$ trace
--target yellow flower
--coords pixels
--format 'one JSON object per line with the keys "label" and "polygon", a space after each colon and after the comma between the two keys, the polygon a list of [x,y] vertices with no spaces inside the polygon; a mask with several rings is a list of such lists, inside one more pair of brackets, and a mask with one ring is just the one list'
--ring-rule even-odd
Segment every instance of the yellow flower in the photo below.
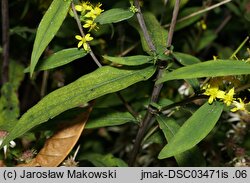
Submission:
{"label": "yellow flower", "polygon": [[238,97],[239,102],[235,101],[233,101],[233,105],[236,106],[230,110],[233,112],[237,112],[236,111],[240,110],[244,111],[245,109],[246,111],[245,104],[240,97],[239,99]]}
{"label": "yellow flower", "polygon": [[81,3],[81,5],[77,5],[76,4],[75,9],[80,12],[88,10],[89,11],[91,11],[93,8],[91,4],[89,3],[91,2],[85,2]]}
{"label": "yellow flower", "polygon": [[217,87],[212,87],[209,85],[205,92],[202,94],[210,96],[208,101],[210,105],[216,98],[224,97],[225,93],[224,91],[219,90],[219,88]]}
{"label": "yellow flower", "polygon": [[85,17],[90,18],[94,19],[93,20],[98,16],[102,13],[101,12],[105,11],[103,10],[99,7],[103,4],[99,3],[98,3],[94,8],[89,11],[91,12],[88,12],[85,16]]}
{"label": "yellow flower", "polygon": [[98,28],[96,23],[94,22],[92,21],[94,20],[86,20],[86,23],[82,26],[85,28],[89,28],[89,32],[90,31],[93,29]]}
{"label": "yellow flower", "polygon": [[83,37],[79,35],[76,35],[75,37],[78,41],[79,39],[78,47],[79,49],[82,45],[84,49],[84,50],[88,51],[89,49],[87,42],[91,41],[92,39],[93,41],[93,37],[90,36],[90,34],[87,34]]}
{"label": "yellow flower", "polygon": [[233,98],[234,94],[235,94],[234,89],[233,87],[232,89],[230,89],[228,93],[227,92],[224,96],[220,96],[217,98],[223,99],[223,102],[228,106],[232,103],[235,98]]}

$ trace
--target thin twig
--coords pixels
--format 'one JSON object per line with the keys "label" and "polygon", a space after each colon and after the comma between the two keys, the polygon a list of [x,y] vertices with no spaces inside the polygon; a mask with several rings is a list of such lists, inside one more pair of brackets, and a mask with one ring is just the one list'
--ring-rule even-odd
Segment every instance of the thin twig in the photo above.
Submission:
{"label": "thin twig", "polygon": [[233,59],[236,55],[246,43],[248,41],[249,37],[248,35],[240,45],[230,57],[230,59]]}
{"label": "thin twig", "polygon": [[167,42],[167,48],[171,46],[172,42],[172,41],[174,30],[176,23],[177,18],[179,10],[180,2],[180,0],[176,0],[175,5],[173,12],[171,23],[169,30]]}
{"label": "thin twig", "polygon": [[[141,146],[141,143],[145,134],[149,127],[151,121],[154,115],[155,110],[149,105],[148,109],[141,125],[138,131],[135,141],[134,145],[129,161],[129,166],[134,166],[134,165],[136,158],[136,157]],[[172,39],[174,30],[179,8],[180,0],[176,0],[172,18],[170,29],[170,34],[168,34],[167,45],[167,49],[172,43]],[[151,97],[151,103],[159,102],[158,101],[159,97],[163,84],[155,84],[154,87]],[[158,67],[158,73],[156,79],[156,80],[160,78],[161,77],[163,73],[165,68]],[[170,52],[166,53],[169,54],[169,53]]]}
{"label": "thin twig", "polygon": [[125,50],[118,55],[120,57],[125,56],[126,55],[134,49],[139,45],[139,42],[136,43]]}
{"label": "thin twig", "polygon": [[8,82],[9,78],[9,43],[9,13],[8,0],[2,0],[1,6],[2,16],[2,40],[3,52],[2,56],[3,61],[2,66],[2,83]]}
{"label": "thin twig", "polygon": [[230,20],[232,17],[233,16],[229,14],[227,17],[226,15],[226,17],[221,23],[217,29],[215,30],[215,34],[219,34],[219,32],[221,32],[226,25]]}
{"label": "thin twig", "polygon": [[250,87],[250,83],[245,85],[244,85],[235,89],[235,92],[239,92],[245,90],[245,89],[249,89]]}
{"label": "thin twig", "polygon": [[[177,23],[178,23],[193,17],[206,12],[216,8],[222,5],[232,1],[233,0],[225,0],[216,4],[206,8],[193,13],[189,15],[179,19],[178,21],[177,19]],[[165,28],[167,28],[171,25],[169,24],[164,25]]]}
{"label": "thin twig", "polygon": [[133,109],[124,98],[121,94],[120,92],[116,92],[116,93],[120,100],[121,100],[128,111],[135,119],[138,119],[138,115],[139,117],[138,113],[133,110]]}
{"label": "thin twig", "polygon": [[152,52],[156,52],[154,51],[156,50],[152,40],[148,32],[148,30],[145,23],[140,7],[139,0],[134,0],[135,7],[136,7],[138,11],[136,13],[137,18],[140,26],[143,32],[144,36],[145,39],[149,47]]}
{"label": "thin twig", "polygon": [[40,94],[42,98],[44,97],[46,93],[48,80],[49,72],[48,71],[44,71],[43,74],[42,84],[41,89],[41,93]]}
{"label": "thin twig", "polygon": [[[75,9],[74,3],[72,2],[71,4],[72,10],[74,14],[74,17],[77,23],[79,31],[80,31],[82,37],[86,37],[85,36],[82,25],[81,24],[80,20],[77,13]],[[87,43],[88,46],[90,50],[90,52],[89,52],[92,58],[97,65],[98,67],[102,67],[102,66],[97,58],[93,52],[89,44]]]}
{"label": "thin twig", "polygon": [[202,99],[206,99],[209,97],[205,95],[197,95],[199,96],[194,96],[183,100],[179,102],[173,103],[167,106],[161,108],[158,112],[160,112],[164,114],[167,110],[174,108],[174,107],[183,106],[196,100]]}
{"label": "thin twig", "polygon": [[[79,18],[77,13],[75,9],[74,3],[72,2],[71,4],[75,19],[77,23],[79,31],[80,31],[82,37],[86,36],[85,35]],[[117,94],[120,99],[123,103],[129,112],[137,119],[138,119],[138,115],[132,108],[125,100],[119,92],[117,92]],[[89,44],[87,43],[90,50],[90,54],[93,59],[100,69],[101,66],[102,68],[102,66],[96,57]]]}

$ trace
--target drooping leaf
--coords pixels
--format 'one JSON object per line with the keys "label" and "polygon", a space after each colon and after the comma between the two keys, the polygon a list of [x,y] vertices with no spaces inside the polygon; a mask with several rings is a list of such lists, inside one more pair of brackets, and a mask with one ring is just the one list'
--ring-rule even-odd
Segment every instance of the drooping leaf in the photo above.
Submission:
{"label": "drooping leaf", "polygon": [[[164,53],[164,52],[166,48],[166,42],[168,33],[160,24],[156,18],[152,13],[148,13],[148,12],[143,14],[145,21],[146,26],[148,30],[150,36],[156,48],[156,53],[160,54]],[[142,46],[144,51],[151,55],[153,54],[151,50],[149,49],[148,44],[147,44],[143,33],[140,27],[137,23],[138,22],[131,21],[131,24],[136,28],[140,35]]]}
{"label": "drooping leaf", "polygon": [[213,104],[209,105],[211,104],[206,103],[202,106],[185,122],[174,136],[169,142],[161,151],[158,157],[160,159],[169,158],[167,157],[175,156],[183,152],[192,148],[196,145],[203,139],[204,139],[213,128],[218,120],[222,112],[223,108],[223,104],[218,102],[213,102]]}
{"label": "drooping leaf", "polygon": [[220,76],[237,75],[250,74],[250,64],[242,61],[228,60],[215,60],[217,61],[211,60],[213,61],[208,61],[183,67],[175,70],[172,72],[165,73],[157,82],[157,83],[161,83],[167,81],[178,79],[188,79],[206,77],[215,77]]}
{"label": "drooping leaf", "polygon": [[194,64],[202,62],[198,59],[198,58],[188,54],[178,52],[174,52],[173,55],[176,60],[181,64],[185,66]]}
{"label": "drooping leaf", "polygon": [[153,60],[154,58],[151,56],[139,55],[135,55],[137,56],[120,57],[102,56],[106,59],[112,62],[119,64],[131,66],[142,65],[147,63]]}
{"label": "drooping leaf", "polygon": [[108,154],[104,155],[96,153],[92,153],[90,154],[84,154],[78,158],[80,159],[78,160],[86,160],[91,162],[94,166],[99,167],[126,167],[128,166],[122,159],[114,157],[112,154]]}
{"label": "drooping leaf", "polygon": [[90,104],[87,111],[79,115],[73,120],[69,123],[67,123],[64,125],[60,124],[60,127],[56,133],[48,139],[46,141],[43,148],[42,148],[34,159],[30,162],[26,164],[21,164],[17,166],[28,167],[32,167],[36,166],[43,167],[57,167],[67,156],[71,151],[75,145],[81,135],[92,109],[93,104]]}
{"label": "drooping leaf", "polygon": [[30,75],[32,75],[38,62],[38,61],[42,54],[59,29],[65,18],[68,12],[70,4],[71,4],[71,0],[53,0],[53,1],[43,17],[38,27],[37,33],[34,44],[31,57],[30,71]]}
{"label": "drooping leaf", "polygon": [[135,118],[128,112],[119,112],[115,110],[108,109],[102,110],[104,109],[94,109],[89,121],[86,126],[87,130],[89,128],[96,128],[108,126],[113,126],[120,125],[124,124],[128,122],[135,122]]}
{"label": "drooping leaf", "polygon": [[[197,146],[194,146],[193,148],[182,153],[175,155],[175,158],[179,166],[203,166],[205,165],[205,161],[202,155]],[[157,116],[157,118],[156,118],[159,124],[159,125],[163,132],[167,141],[169,142],[174,136],[178,131],[180,128],[179,124],[178,124],[172,119],[166,119],[166,117],[162,116]]]}
{"label": "drooping leaf", "polygon": [[[47,58],[43,60],[38,63],[35,69],[36,71],[41,70],[47,70],[62,66],[71,62],[75,60],[83,57],[88,54],[87,52],[82,49],[74,48],[70,48],[68,49],[64,49],[55,53]],[[26,70],[25,68],[25,72],[29,72],[30,70],[29,66]]]}
{"label": "drooping leaf", "polygon": [[130,18],[135,14],[128,9],[127,10],[118,8],[113,8],[115,9],[111,9],[104,12],[99,15],[95,20],[95,22],[97,22],[101,24],[115,23],[120,22],[126,20]]}
{"label": "drooping leaf", "polygon": [[97,98],[106,94],[115,92],[123,89],[140,81],[146,80],[152,76],[155,70],[156,69],[152,66],[130,70],[124,69],[120,69],[108,66],[104,66],[89,74],[83,76],[74,82],[68,85],[56,90],[52,92],[46,96],[39,102],[25,113],[19,120],[17,124],[5,139],[1,147],[7,142],[16,138],[37,125],[45,122],[50,119],[67,110],[81,105],[89,101]]}

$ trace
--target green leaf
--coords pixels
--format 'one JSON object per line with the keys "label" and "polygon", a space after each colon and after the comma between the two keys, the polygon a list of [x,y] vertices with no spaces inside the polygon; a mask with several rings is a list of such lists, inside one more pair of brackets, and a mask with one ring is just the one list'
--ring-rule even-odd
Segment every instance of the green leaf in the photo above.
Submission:
{"label": "green leaf", "polygon": [[15,88],[13,84],[11,83],[6,83],[2,86],[1,90],[0,105],[0,129],[8,131],[13,128],[13,127],[16,123],[19,116],[19,103]]}
{"label": "green leaf", "polygon": [[[175,158],[179,166],[203,166],[205,165],[205,161],[201,153],[198,148],[196,146],[191,149],[177,155],[175,155]],[[157,118],[156,118],[159,124],[159,125],[163,132],[167,141],[169,142],[174,136],[178,131],[180,128],[179,124],[177,124],[175,120],[168,118],[168,119],[164,116],[157,116]]]}
{"label": "green leaf", "polygon": [[163,145],[166,141],[161,131],[157,131],[154,133],[143,142],[143,144],[150,144],[154,143]]}
{"label": "green leaf", "polygon": [[86,160],[91,162],[94,166],[99,167],[126,167],[128,166],[122,159],[118,158],[115,157],[111,154],[104,155],[96,153],[93,153],[89,154],[85,154],[79,157],[79,160]]}
{"label": "green leaf", "polygon": [[[175,31],[182,29],[192,24],[200,19],[203,15],[203,13],[197,15],[192,17],[180,22],[177,22],[175,29]],[[186,8],[182,11],[180,13],[178,16],[178,19],[180,19],[189,15],[195,12],[196,12],[202,8],[199,7],[189,7],[191,8]]]}
{"label": "green leaf", "polygon": [[194,64],[202,62],[198,59],[198,58],[188,54],[178,52],[174,52],[173,55],[176,60],[181,64],[185,66]]}
{"label": "green leaf", "polygon": [[201,51],[203,49],[213,42],[217,37],[217,35],[212,31],[206,30],[208,31],[205,31],[199,42],[199,43],[196,49],[197,49],[197,52]]}
{"label": "green leaf", "polygon": [[24,68],[23,65],[22,65],[17,62],[13,60],[11,60],[9,67],[9,82],[13,85],[14,91],[15,89],[16,93],[21,83],[24,78],[24,74],[23,72]]}
{"label": "green leaf", "polygon": [[130,18],[135,14],[129,10],[122,9],[118,8],[113,8],[115,9],[111,9],[104,12],[99,15],[95,20],[95,22],[102,24],[106,24],[113,23],[122,22],[120,21],[126,20]]}
{"label": "green leaf", "polygon": [[106,59],[112,62],[119,64],[131,66],[142,65],[147,63],[153,60],[155,58],[151,56],[139,55],[135,55],[137,56],[120,57],[102,56]]}
{"label": "green leaf", "polygon": [[[188,54],[178,52],[174,52],[173,55],[176,60],[181,64],[185,66],[191,65],[194,64],[202,62],[198,59],[198,58]],[[194,78],[190,79],[186,79],[186,82],[190,84],[194,90],[195,91],[199,90],[200,88],[200,84],[198,80]]]}
{"label": "green leaf", "polygon": [[183,67],[175,70],[171,72],[165,73],[156,83],[160,83],[172,80],[179,79],[189,79],[193,78],[210,77],[224,76],[233,75],[237,75],[250,74],[250,64],[242,61],[228,60],[215,60],[217,61],[211,60],[213,61],[208,61]]}
{"label": "green leaf", "polygon": [[46,96],[24,114],[20,119],[17,124],[5,139],[5,143],[10,141],[23,134],[32,128],[40,124],[45,122],[50,119],[67,110],[84,104],[90,101],[106,94],[115,92],[126,88],[140,81],[146,80],[152,76],[156,69],[152,66],[130,70],[124,69],[120,69],[108,66],[104,66],[89,74],[83,76],[74,82],[68,85],[56,90],[52,92]]}
{"label": "green leaf", "polygon": [[39,59],[43,52],[46,48],[55,35],[59,29],[65,18],[68,12],[70,4],[71,4],[71,0],[53,0],[53,1],[43,17],[38,27],[37,33],[34,44],[31,57],[30,72],[31,77],[39,60]]}
{"label": "green leaf", "polygon": [[[145,13],[143,14],[145,21],[145,23],[148,30],[150,36],[156,49],[156,53],[160,54],[164,53],[164,52],[166,48],[166,44],[168,32],[162,27],[156,18],[152,13]],[[150,50],[146,41],[143,33],[140,27],[137,22],[135,22],[131,21],[131,24],[136,28],[140,35],[142,46],[144,51],[146,51],[149,55],[153,55],[152,51]]]}
{"label": "green leaf", "polygon": [[128,112],[118,112],[114,110],[108,109],[102,110],[104,109],[94,109],[93,112],[92,112],[89,120],[85,127],[86,129],[104,127],[109,126],[113,126],[120,125],[124,124],[128,122],[134,122],[135,120],[135,118]]}
{"label": "green leaf", "polygon": [[23,69],[24,67],[17,62],[11,60],[9,67],[9,82],[5,83],[2,87],[0,93],[0,129],[8,131],[10,131],[17,122],[19,120],[17,120],[19,116],[19,104],[18,95],[17,95],[20,84],[24,77]]}
{"label": "green leaf", "polygon": [[[63,65],[67,64],[75,60],[83,57],[88,54],[87,52],[82,49],[74,48],[68,48],[70,49],[65,49],[57,52],[50,56],[46,59],[38,63],[35,69],[36,71],[41,70],[47,70],[62,66]],[[30,70],[29,66],[28,68],[25,69],[25,72],[29,72]]]}
{"label": "green leaf", "polygon": [[174,136],[169,142],[161,151],[158,157],[160,159],[167,158],[173,156],[175,156],[183,152],[192,148],[208,135],[208,133],[212,130],[219,118],[222,112],[223,108],[223,104],[218,102],[213,102],[213,104],[209,105],[211,104],[206,103],[202,106],[185,122]]}

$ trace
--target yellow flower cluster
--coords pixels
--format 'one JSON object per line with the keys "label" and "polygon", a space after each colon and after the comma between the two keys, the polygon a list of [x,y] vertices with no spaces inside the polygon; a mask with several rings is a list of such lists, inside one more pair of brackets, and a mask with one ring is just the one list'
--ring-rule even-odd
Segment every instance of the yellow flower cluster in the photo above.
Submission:
{"label": "yellow flower cluster", "polygon": [[223,84],[225,85],[229,83],[234,83],[234,81],[236,86],[238,84],[236,79],[231,77],[216,77],[218,78],[214,78],[210,79],[209,83],[208,83],[202,88],[206,91],[202,94],[209,96],[209,97],[208,101],[210,105],[214,100],[218,99],[222,101],[227,105],[225,106],[232,106],[234,107],[230,110],[233,112],[235,112],[239,110],[246,111],[246,105],[242,99],[240,98],[235,98],[234,95],[236,94],[235,91],[234,87],[232,87],[224,91],[221,89]]}
{"label": "yellow flower cluster", "polygon": [[94,21],[98,15],[99,16],[103,11],[105,11],[100,8],[102,4],[100,3],[99,3],[95,6],[94,6],[89,2],[83,2],[79,5],[76,5],[75,8],[77,11],[81,12],[81,20],[84,24],[83,25],[84,28],[88,28],[90,30],[88,31],[94,30],[98,28],[96,23]]}
{"label": "yellow flower cluster", "polygon": [[[89,29],[88,30],[88,32],[92,31],[90,30],[94,30],[98,29],[97,25],[94,21],[98,15],[99,16],[103,11],[105,11],[100,8],[102,4],[100,3],[99,3],[95,6],[93,5],[89,2],[83,2],[80,4],[75,6],[76,11],[81,12],[80,19],[83,24],[83,28]],[[84,50],[88,51],[89,49],[87,42],[93,40],[93,36],[92,38],[89,32],[88,34],[87,34],[84,36],[76,35],[75,37],[78,41],[79,39],[78,48],[82,46],[83,46]]]}

